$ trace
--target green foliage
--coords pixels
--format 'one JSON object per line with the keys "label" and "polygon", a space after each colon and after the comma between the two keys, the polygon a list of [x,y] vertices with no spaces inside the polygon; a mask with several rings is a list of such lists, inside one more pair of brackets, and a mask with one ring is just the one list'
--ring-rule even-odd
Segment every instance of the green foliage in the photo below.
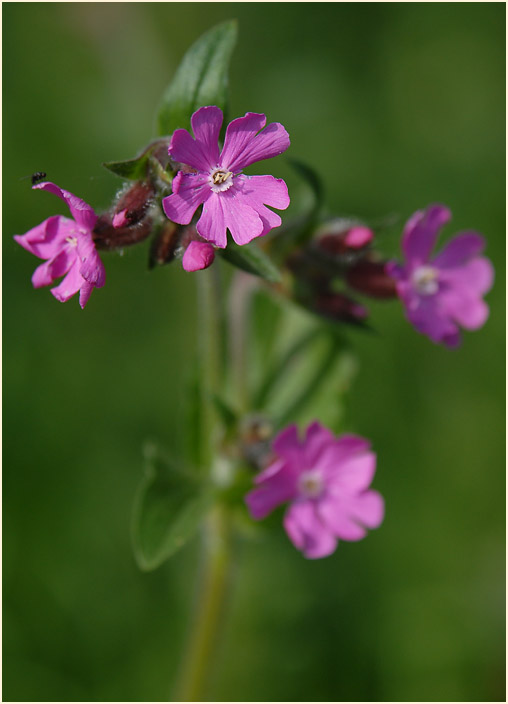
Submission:
{"label": "green foliage", "polygon": [[116,175],[129,180],[140,180],[146,175],[148,159],[148,153],[143,153],[143,154],[130,160],[107,162],[103,163],[104,167]]}
{"label": "green foliage", "polygon": [[226,431],[230,431],[234,429],[238,422],[238,415],[224,399],[215,393],[212,400],[218,415]]}
{"label": "green foliage", "polygon": [[192,114],[201,106],[216,105],[226,112],[228,97],[228,79],[229,63],[237,38],[237,21],[229,21],[216,26],[199,38],[186,53],[172,81],[164,93],[157,117],[159,135],[168,135],[178,128],[187,128]]}
{"label": "green foliage", "polygon": [[310,188],[313,196],[313,200],[312,205],[307,215],[308,221],[315,219],[324,203],[324,187],[321,179],[315,170],[303,162],[293,158],[288,158],[287,161],[292,167],[302,178]]}
{"label": "green foliage", "polygon": [[176,552],[195,534],[202,520],[211,506],[213,494],[209,487],[199,484],[196,479],[177,468],[163,458],[157,448],[150,446],[145,453],[145,475],[139,487],[134,506],[132,528],[132,536],[135,557],[140,568],[146,571],[155,569]]}
{"label": "green foliage", "polygon": [[165,170],[169,160],[167,154],[168,140],[161,139],[157,139],[144,148],[142,152],[135,157],[131,159],[119,161],[104,162],[103,166],[116,175],[124,179],[133,180],[143,180],[150,172],[164,181],[170,183],[171,177]]}
{"label": "green foliage", "polygon": [[247,272],[260,277],[271,283],[279,283],[281,280],[281,274],[277,267],[265,253],[258,247],[252,243],[240,246],[235,243],[230,241],[225,249],[218,249],[217,252],[220,256],[231,264]]}
{"label": "green foliage", "polygon": [[312,196],[309,208],[297,217],[285,223],[282,227],[275,231],[271,246],[274,256],[278,261],[284,259],[290,250],[296,246],[304,244],[311,238],[318,221],[319,216],[324,203],[324,189],[322,181],[316,171],[302,161],[292,158],[286,160],[310,188]]}

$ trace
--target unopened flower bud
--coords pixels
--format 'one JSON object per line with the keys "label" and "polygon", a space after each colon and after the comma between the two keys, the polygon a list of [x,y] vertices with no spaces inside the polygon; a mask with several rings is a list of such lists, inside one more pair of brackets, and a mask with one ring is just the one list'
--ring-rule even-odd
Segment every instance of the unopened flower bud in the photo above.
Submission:
{"label": "unopened flower bud", "polygon": [[154,195],[154,191],[153,187],[150,183],[138,181],[121,196],[115,208],[112,224],[117,228],[135,224],[144,218],[148,208],[152,201]]}
{"label": "unopened flower bud", "polygon": [[213,262],[215,258],[215,251],[213,245],[207,242],[191,241],[184,254],[182,261],[182,265],[185,271],[192,272],[208,268]]}
{"label": "unopened flower bud", "polygon": [[386,269],[386,263],[381,261],[371,261],[367,259],[362,259],[351,266],[346,273],[346,281],[349,286],[359,292],[375,298],[385,299],[389,299],[397,297],[396,285],[394,279],[387,274]]}
{"label": "unopened flower bud", "polygon": [[174,259],[176,252],[180,245],[180,241],[182,232],[185,228],[167,220],[158,231],[151,243],[149,257],[149,269],[171,262]]}
{"label": "unopened flower bud", "polygon": [[344,236],[344,242],[347,247],[351,249],[357,249],[362,248],[369,244],[374,239],[374,233],[370,228],[363,226],[356,226],[347,231]]}
{"label": "unopened flower bud", "polygon": [[98,217],[92,232],[92,237],[97,249],[108,250],[112,250],[136,244],[144,240],[151,234],[152,228],[152,219],[148,217],[134,224],[123,227],[115,227],[110,213],[104,213]]}
{"label": "unopened flower bud", "polygon": [[344,294],[333,292],[326,292],[318,295],[314,301],[313,306],[314,311],[319,314],[336,321],[353,322],[362,322],[369,316],[369,310]]}
{"label": "unopened flower bud", "polygon": [[327,253],[333,256],[338,256],[350,253],[365,247],[374,239],[374,232],[369,228],[358,225],[342,231],[334,232],[327,232],[318,237],[316,241],[316,245],[319,250]]}

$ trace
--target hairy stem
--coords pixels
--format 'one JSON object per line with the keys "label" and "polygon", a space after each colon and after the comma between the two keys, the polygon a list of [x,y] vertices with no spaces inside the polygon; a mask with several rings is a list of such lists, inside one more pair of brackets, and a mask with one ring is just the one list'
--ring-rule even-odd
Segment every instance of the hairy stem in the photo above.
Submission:
{"label": "hairy stem", "polygon": [[[195,604],[192,610],[189,637],[183,656],[180,673],[176,688],[174,701],[202,701],[205,697],[219,636],[231,557],[231,530],[229,517],[224,506],[218,505],[205,521],[202,533],[202,558]],[[225,336],[225,321],[223,311],[221,289],[218,267],[213,268],[197,273],[198,289],[198,334],[202,419],[200,437],[200,467],[211,480],[215,456],[214,441],[216,418],[212,400],[223,384]]]}
{"label": "hairy stem", "polygon": [[209,517],[203,531],[203,558],[198,582],[199,587],[194,609],[190,635],[184,657],[180,677],[175,693],[174,701],[184,701],[189,702],[204,701],[212,670],[219,640],[223,617],[224,606],[228,583],[228,577],[231,564],[231,532],[229,518],[223,507],[218,507]]}
{"label": "hairy stem", "polygon": [[248,374],[247,361],[248,337],[252,296],[258,284],[255,278],[240,271],[236,271],[231,286],[229,300],[230,332],[230,351],[233,381],[239,411],[243,413],[248,410],[249,402]]}

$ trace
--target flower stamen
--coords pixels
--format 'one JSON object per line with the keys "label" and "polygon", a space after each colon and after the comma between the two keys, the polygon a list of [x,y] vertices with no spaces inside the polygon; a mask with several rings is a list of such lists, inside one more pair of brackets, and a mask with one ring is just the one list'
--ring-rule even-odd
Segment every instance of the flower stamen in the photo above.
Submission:
{"label": "flower stamen", "polygon": [[324,487],[323,479],[320,473],[315,470],[306,470],[299,476],[298,487],[301,494],[307,498],[317,498],[322,494]]}
{"label": "flower stamen", "polygon": [[439,288],[438,275],[438,270],[430,266],[420,266],[412,273],[412,282],[418,293],[424,296],[436,294]]}
{"label": "flower stamen", "polygon": [[233,172],[221,168],[217,168],[212,171],[210,175],[210,179],[212,191],[217,192],[223,192],[229,189],[233,184]]}

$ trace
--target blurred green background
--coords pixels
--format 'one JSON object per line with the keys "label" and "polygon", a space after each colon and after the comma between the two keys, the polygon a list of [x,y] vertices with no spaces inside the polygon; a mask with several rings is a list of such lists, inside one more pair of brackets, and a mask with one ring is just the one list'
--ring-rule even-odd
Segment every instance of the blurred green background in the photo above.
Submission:
{"label": "blurred green background", "polygon": [[[485,233],[497,276],[488,324],[455,352],[439,348],[410,328],[398,303],[371,305],[378,335],[350,334],[361,366],[349,399],[345,426],[371,438],[379,457],[375,486],[386,497],[386,523],[361,543],[342,543],[332,558],[307,562],[291,545],[280,526],[243,543],[211,700],[383,701],[504,700],[505,517],[504,422],[505,316],[505,5],[497,3],[12,3],[3,5],[4,461],[3,466],[4,700],[168,700],[175,675],[195,584],[198,547],[196,540],[155,573],[142,574],[133,563],[129,533],[131,505],[142,471],[141,447],[148,437],[179,450],[190,356],[195,346],[195,281],[177,265],[147,272],[147,243],[123,254],[106,254],[107,286],[94,292],[84,313],[75,299],[62,306],[45,290],[33,291],[29,280],[37,261],[11,240],[53,213],[66,211],[52,196],[36,192],[21,177],[38,170],[99,209],[107,207],[121,182],[102,168],[100,162],[131,157],[154,135],[154,112],[164,88],[189,44],[216,22],[237,17],[241,34],[231,70],[231,117],[255,110],[286,126],[292,138],[291,155],[315,165],[326,183],[330,212],[373,217],[396,211],[403,218],[432,202],[445,202],[455,214],[450,233],[469,227]],[[280,157],[269,170],[287,180],[295,203],[304,190]],[[398,253],[398,233],[381,242],[389,256]]]}

